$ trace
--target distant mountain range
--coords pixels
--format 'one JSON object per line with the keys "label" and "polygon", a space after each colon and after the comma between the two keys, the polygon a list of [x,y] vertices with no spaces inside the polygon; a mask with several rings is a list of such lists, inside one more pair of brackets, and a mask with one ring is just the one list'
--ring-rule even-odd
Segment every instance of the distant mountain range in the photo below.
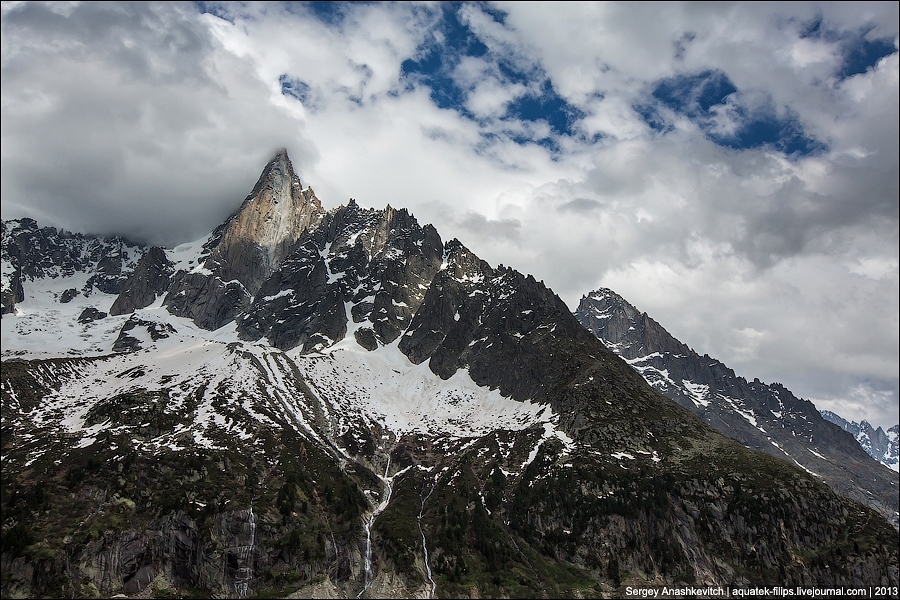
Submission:
{"label": "distant mountain range", "polygon": [[865,420],[860,423],[848,421],[831,411],[824,410],[820,412],[824,419],[839,426],[853,436],[868,454],[889,468],[898,471],[898,453],[900,453],[900,425],[894,425],[885,432],[881,427],[875,428]]}
{"label": "distant mountain range", "polygon": [[[2,222],[2,266],[2,545],[0,593],[4,597],[148,597],[610,597],[637,585],[898,585],[897,530],[882,515],[894,473],[871,461],[854,440],[780,387],[765,393],[773,421],[730,388],[703,384],[697,373],[666,373],[688,391],[691,411],[660,393],[630,365],[587,330],[549,288],[512,268],[492,267],[456,240],[443,241],[433,225],[421,225],[404,209],[365,210],[354,202],[326,211],[282,150],[272,159],[237,212],[207,236],[169,249],[133,245],[120,239],[66,233],[26,219]],[[806,437],[773,458],[775,422]],[[705,404],[727,425],[724,436],[692,413]],[[855,478],[831,463],[840,459],[851,469],[872,469]],[[728,406],[745,415],[746,428],[726,414]]]}

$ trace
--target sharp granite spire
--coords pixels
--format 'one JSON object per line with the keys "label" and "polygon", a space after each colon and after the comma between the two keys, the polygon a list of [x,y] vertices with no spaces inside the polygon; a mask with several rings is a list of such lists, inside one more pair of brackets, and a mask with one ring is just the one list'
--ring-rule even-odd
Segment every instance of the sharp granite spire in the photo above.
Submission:
{"label": "sharp granite spire", "polygon": [[304,189],[294,170],[286,150],[282,148],[266,166],[253,189],[236,212],[213,232],[204,246],[205,254],[192,270],[177,273],[164,303],[173,315],[190,317],[202,328],[216,329],[233,319],[250,305],[253,297],[267,278],[279,269],[283,260],[291,253],[301,235],[321,220],[325,213],[312,188]]}
{"label": "sharp granite spire", "polygon": [[321,204],[311,188],[304,189],[292,166],[286,150],[282,148],[265,167],[258,181],[239,209],[217,231],[221,237],[206,263],[207,267],[216,272],[225,280],[238,279],[252,296],[267,277],[277,270],[284,259],[293,249],[299,236],[311,226],[317,224],[324,214]]}

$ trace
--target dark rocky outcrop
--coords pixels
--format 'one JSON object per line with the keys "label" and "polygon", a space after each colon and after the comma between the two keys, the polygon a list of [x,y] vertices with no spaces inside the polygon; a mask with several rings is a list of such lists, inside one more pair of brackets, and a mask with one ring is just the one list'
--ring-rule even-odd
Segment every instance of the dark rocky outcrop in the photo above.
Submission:
{"label": "dark rocky outcrop", "polygon": [[94,307],[86,307],[80,314],[77,320],[78,322],[83,324],[90,323],[94,321],[106,318],[108,314]]}
{"label": "dark rocky outcrop", "polygon": [[[455,239],[445,245],[446,264],[436,275],[399,346],[412,362],[417,364],[427,359],[433,372],[446,379],[460,368],[467,368],[475,381],[517,399],[544,401],[569,383],[582,366],[577,355],[586,343],[594,356],[608,354],[576,321],[560,298],[542,284],[509,268],[493,269]],[[560,340],[565,340],[569,348],[555,347]]]}
{"label": "dark rocky outcrop", "polygon": [[0,314],[5,314],[14,312],[16,303],[24,301],[24,290],[21,280],[21,273],[17,260],[14,264],[14,270],[9,273],[8,277],[4,276],[2,282],[2,287],[0,287]]}
{"label": "dark rocky outcrop", "polygon": [[152,341],[168,338],[170,334],[177,332],[170,323],[153,321],[142,319],[133,315],[123,325],[117,338],[114,343],[112,348],[114,352],[132,352],[142,349],[142,342],[138,335],[144,339],[148,338]]}
{"label": "dark rocky outcrop", "polygon": [[236,280],[224,282],[220,278],[203,274],[180,271],[174,275],[172,283],[163,303],[173,315],[191,318],[198,326],[205,329],[214,330],[229,322],[246,310],[252,300],[249,292]]}
{"label": "dark rocky outcrop", "polygon": [[122,285],[122,290],[110,308],[109,314],[113,316],[131,313],[138,309],[149,306],[168,289],[175,266],[167,258],[164,250],[159,247],[151,247],[139,260],[134,270]]}

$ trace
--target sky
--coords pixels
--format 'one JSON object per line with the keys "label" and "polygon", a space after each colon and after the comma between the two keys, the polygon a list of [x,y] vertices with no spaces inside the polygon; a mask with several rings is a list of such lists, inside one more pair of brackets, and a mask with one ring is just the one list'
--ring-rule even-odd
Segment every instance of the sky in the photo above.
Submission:
{"label": "sky", "polygon": [[535,275],[575,310],[582,295],[609,286],[696,351],[717,358],[746,378],[781,383],[821,408],[887,428],[898,422],[899,302],[898,2],[701,3],[73,3],[3,2],[2,7],[2,218],[32,217],[45,225],[169,246],[203,236],[237,208],[277,149],[286,147],[298,174],[330,210],[354,198],[364,207],[406,207],[423,223],[434,223],[444,240],[456,237],[483,259]]}

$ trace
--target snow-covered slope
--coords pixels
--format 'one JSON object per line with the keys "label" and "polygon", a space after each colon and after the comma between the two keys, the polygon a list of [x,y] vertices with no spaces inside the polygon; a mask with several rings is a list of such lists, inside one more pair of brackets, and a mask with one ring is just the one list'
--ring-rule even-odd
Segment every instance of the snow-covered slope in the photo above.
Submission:
{"label": "snow-covered slope", "polygon": [[31,219],[3,221],[0,242],[0,263],[2,267],[2,286],[4,297],[2,327],[2,356],[20,355],[48,357],[53,356],[92,355],[108,352],[121,324],[115,321],[93,322],[89,309],[106,312],[118,294],[122,285],[148,248],[119,239],[68,233],[51,227],[40,227]]}
{"label": "snow-covered slope", "polygon": [[[267,413],[277,412],[280,421],[294,421],[313,438],[313,409],[306,405],[313,401],[317,410],[328,416],[327,424],[335,438],[345,435],[352,421],[361,429],[376,426],[397,436],[411,432],[437,436],[472,437],[497,429],[521,430],[537,423],[549,423],[557,419],[548,406],[516,401],[474,383],[465,368],[444,381],[430,370],[427,363],[415,365],[397,349],[398,341],[368,352],[351,336],[319,353],[284,352],[266,345],[239,341],[232,323],[212,332],[199,328],[190,320],[169,314],[160,304],[125,315],[79,324],[78,317],[87,305],[105,311],[113,299],[110,295],[95,294],[90,302],[59,306],[54,290],[67,288],[84,277],[77,275],[31,283],[32,294],[20,306],[16,314],[3,317],[3,354],[24,359],[71,357],[100,357],[94,361],[81,363],[71,380],[40,383],[56,389],[32,416],[39,427],[60,427],[61,432],[82,438],[75,443],[84,445],[102,423],[86,425],[85,416],[94,403],[137,389],[167,391],[170,410],[182,412],[187,424],[167,436],[176,439],[189,430],[198,444],[208,443],[207,429],[225,425],[227,417],[207,402],[185,407],[183,398],[195,395],[200,388],[214,389],[231,388],[235,398],[244,398],[236,406],[245,413],[243,423],[268,423]],[[146,325],[128,329],[128,335],[138,340],[141,352],[115,353],[112,348],[127,321],[168,325],[172,329],[165,338],[153,340]],[[230,421],[239,436],[245,435],[238,421]],[[260,412],[253,408],[254,398],[266,408]],[[257,390],[260,381],[265,381],[265,390]]]}
{"label": "snow-covered slope", "polygon": [[[25,299],[2,319],[3,356],[22,359],[93,358],[75,363],[49,380],[37,379],[37,385],[52,390],[28,418],[39,431],[57,430],[61,445],[90,446],[100,429],[133,429],[140,426],[99,419],[95,414],[110,398],[120,399],[138,390],[166,396],[166,413],[179,414],[180,425],[144,444],[146,450],[162,447],[175,451],[186,444],[209,447],[225,434],[246,440],[258,426],[291,423],[310,438],[322,442],[376,428],[395,438],[410,433],[446,438],[471,438],[499,429],[516,431],[543,424],[553,432],[558,416],[546,405],[517,401],[474,383],[465,367],[445,380],[434,374],[426,362],[416,365],[398,349],[399,338],[370,352],[361,346],[353,334],[363,323],[352,323],[346,337],[319,351],[304,353],[301,346],[286,352],[265,344],[239,340],[234,321],[214,331],[203,329],[189,319],[168,313],[161,295],[153,305],[124,315],[78,320],[87,308],[106,314],[117,296],[96,291],[63,304],[59,298],[66,289],[84,289],[92,272],[76,271],[66,274],[53,270],[46,276],[27,280]],[[187,272],[203,270],[203,239],[166,250],[167,259]],[[127,335],[137,352],[115,352],[115,346]],[[38,446],[25,459],[29,464],[51,449]],[[216,404],[206,398],[202,390],[216,390]],[[151,335],[154,331],[164,332],[162,337]],[[223,394],[232,400],[223,404]]]}

